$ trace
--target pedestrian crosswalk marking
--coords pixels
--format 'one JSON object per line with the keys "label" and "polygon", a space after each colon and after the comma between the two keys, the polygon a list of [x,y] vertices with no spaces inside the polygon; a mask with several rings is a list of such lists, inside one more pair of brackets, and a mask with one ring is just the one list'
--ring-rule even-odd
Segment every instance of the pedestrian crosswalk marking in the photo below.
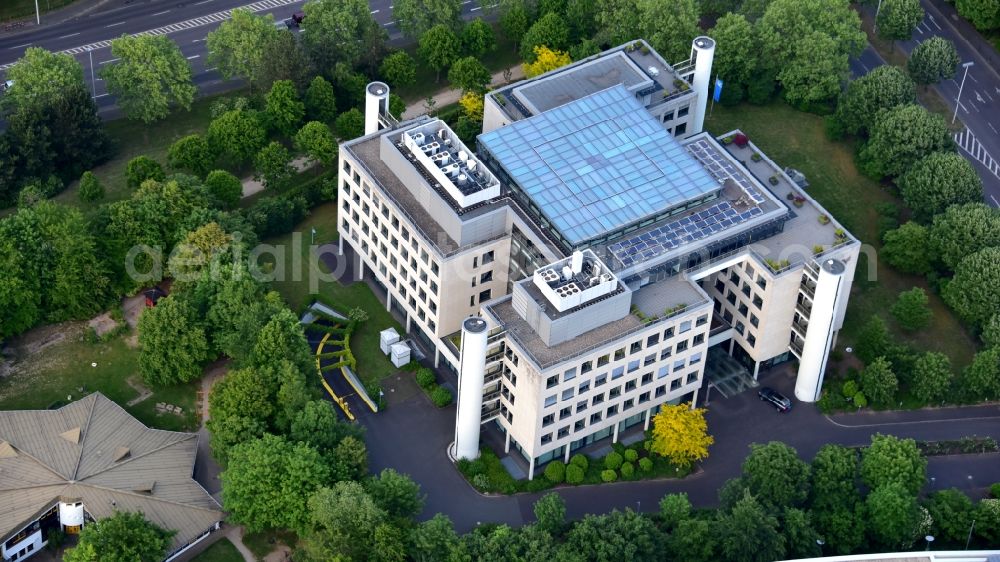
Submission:
{"label": "pedestrian crosswalk marking", "polygon": [[998,178],[1000,178],[1000,163],[992,157],[971,131],[967,128],[953,136],[956,143],[960,148],[964,152],[987,168],[987,170]]}
{"label": "pedestrian crosswalk marking", "polygon": [[[231,9],[218,12],[134,34],[135,36],[154,35],[163,35],[224,21],[231,18]],[[255,12],[271,9],[295,3],[301,0],[261,0],[239,8]],[[111,45],[111,40],[103,40],[89,44],[60,51],[65,54],[76,55],[92,50],[105,48]],[[13,66],[17,62],[0,65],[0,70],[5,70]]]}

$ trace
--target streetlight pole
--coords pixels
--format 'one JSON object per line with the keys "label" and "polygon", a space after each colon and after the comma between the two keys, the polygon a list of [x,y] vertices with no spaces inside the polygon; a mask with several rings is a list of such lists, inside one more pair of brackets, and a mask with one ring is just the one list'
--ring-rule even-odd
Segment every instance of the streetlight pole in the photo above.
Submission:
{"label": "streetlight pole", "polygon": [[92,89],[92,95],[95,100],[96,98],[96,80],[92,52],[92,48],[87,48],[89,58],[91,75]]}
{"label": "streetlight pole", "polygon": [[977,520],[973,519],[970,528],[967,539],[967,541],[965,546],[965,550],[968,550],[971,539],[974,529],[976,521]]}
{"label": "streetlight pole", "polygon": [[968,72],[969,67],[974,66],[974,61],[970,61],[962,64],[962,66],[965,69],[963,74],[963,78],[960,84],[960,89],[958,95],[956,99],[956,105],[953,116],[952,124],[954,124],[957,118],[957,113],[961,102],[960,101],[965,82]]}
{"label": "streetlight pole", "polygon": [[879,15],[882,3],[882,0],[879,0],[873,24],[873,32],[877,34],[878,17]]}
{"label": "streetlight pole", "polygon": [[36,24],[40,26],[40,12],[38,0],[35,0],[36,14]]}

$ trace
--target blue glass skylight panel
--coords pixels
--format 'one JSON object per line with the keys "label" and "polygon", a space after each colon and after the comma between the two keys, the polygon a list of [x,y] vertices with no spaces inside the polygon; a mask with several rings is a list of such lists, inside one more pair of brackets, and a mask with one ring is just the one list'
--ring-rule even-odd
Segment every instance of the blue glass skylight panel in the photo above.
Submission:
{"label": "blue glass skylight panel", "polygon": [[686,150],[678,144],[629,92],[619,85],[479,136],[479,141],[568,241],[581,242],[638,221],[718,188],[719,184]]}

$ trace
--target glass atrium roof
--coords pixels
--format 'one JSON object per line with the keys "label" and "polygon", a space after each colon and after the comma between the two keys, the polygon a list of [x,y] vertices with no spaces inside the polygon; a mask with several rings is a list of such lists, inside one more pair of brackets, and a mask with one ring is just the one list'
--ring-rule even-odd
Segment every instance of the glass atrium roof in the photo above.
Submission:
{"label": "glass atrium roof", "polygon": [[478,140],[569,243],[576,244],[621,228],[719,188],[721,184],[669,134],[622,85],[613,87],[479,136]]}

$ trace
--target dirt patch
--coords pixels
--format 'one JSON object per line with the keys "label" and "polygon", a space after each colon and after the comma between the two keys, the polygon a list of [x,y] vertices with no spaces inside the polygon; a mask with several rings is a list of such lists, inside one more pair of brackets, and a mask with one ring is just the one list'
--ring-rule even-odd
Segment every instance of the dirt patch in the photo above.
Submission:
{"label": "dirt patch", "polygon": [[97,337],[101,337],[115,329],[120,324],[111,317],[110,311],[91,319],[88,323],[88,326],[93,330]]}
{"label": "dirt patch", "polygon": [[152,396],[152,391],[143,385],[141,381],[135,376],[131,376],[125,381],[129,386],[138,393],[138,396],[127,402],[127,406],[130,407],[142,402]]}
{"label": "dirt patch", "polygon": [[122,306],[126,323],[130,326],[131,329],[136,329],[138,318],[141,313],[145,308],[145,296],[141,293],[130,297],[123,299]]}

